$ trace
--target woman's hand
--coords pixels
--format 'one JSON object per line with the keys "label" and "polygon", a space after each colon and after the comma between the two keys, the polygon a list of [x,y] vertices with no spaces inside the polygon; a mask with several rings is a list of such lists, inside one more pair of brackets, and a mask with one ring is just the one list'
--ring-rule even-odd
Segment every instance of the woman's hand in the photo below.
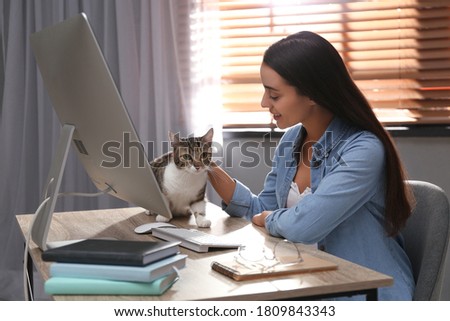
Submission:
{"label": "woman's hand", "polygon": [[256,215],[252,217],[252,223],[259,226],[264,227],[265,227],[265,218],[273,212],[271,211],[264,211],[259,214],[256,214]]}

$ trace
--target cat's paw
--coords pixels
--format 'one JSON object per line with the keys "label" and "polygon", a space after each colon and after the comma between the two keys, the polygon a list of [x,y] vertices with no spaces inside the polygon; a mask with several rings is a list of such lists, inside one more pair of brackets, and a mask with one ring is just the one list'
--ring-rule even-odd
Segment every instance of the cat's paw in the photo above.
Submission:
{"label": "cat's paw", "polygon": [[211,221],[207,219],[206,219],[204,215],[199,214],[197,215],[196,216],[196,222],[197,226],[202,228],[206,228],[211,226]]}
{"label": "cat's paw", "polygon": [[158,222],[162,222],[166,223],[170,221],[170,219],[166,217],[161,215],[157,215],[155,220]]}

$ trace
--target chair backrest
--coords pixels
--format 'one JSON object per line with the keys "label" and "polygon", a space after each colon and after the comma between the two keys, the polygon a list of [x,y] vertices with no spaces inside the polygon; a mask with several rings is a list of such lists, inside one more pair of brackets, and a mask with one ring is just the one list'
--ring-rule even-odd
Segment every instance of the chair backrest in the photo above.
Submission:
{"label": "chair backrest", "polygon": [[416,288],[413,299],[416,300],[438,300],[442,286],[443,273],[449,237],[450,208],[448,199],[444,191],[439,187],[428,182],[409,180],[407,182],[412,188],[416,201],[416,205],[402,232],[405,242],[405,249],[411,261],[416,284]]}

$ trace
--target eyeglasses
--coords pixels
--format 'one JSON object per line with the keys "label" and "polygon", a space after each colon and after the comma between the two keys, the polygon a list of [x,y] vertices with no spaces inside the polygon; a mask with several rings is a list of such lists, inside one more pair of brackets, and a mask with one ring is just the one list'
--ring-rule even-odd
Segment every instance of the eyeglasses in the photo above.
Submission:
{"label": "eyeglasses", "polygon": [[296,244],[285,239],[277,242],[271,249],[266,246],[263,246],[252,244],[240,246],[236,255],[235,256],[235,262],[249,269],[259,269],[262,271],[269,271],[278,266],[286,266],[299,263],[303,261],[300,250]]}

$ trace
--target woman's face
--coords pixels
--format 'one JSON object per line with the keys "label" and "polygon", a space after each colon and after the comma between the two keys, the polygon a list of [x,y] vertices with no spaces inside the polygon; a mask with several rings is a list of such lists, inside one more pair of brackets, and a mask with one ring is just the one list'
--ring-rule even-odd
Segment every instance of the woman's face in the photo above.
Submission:
{"label": "woman's face", "polygon": [[283,129],[293,126],[299,123],[305,123],[311,115],[313,107],[316,104],[309,98],[299,94],[294,87],[290,85],[276,72],[263,62],[260,69],[260,74],[262,83],[265,89],[261,102],[261,106],[264,108],[268,108],[278,128]]}

